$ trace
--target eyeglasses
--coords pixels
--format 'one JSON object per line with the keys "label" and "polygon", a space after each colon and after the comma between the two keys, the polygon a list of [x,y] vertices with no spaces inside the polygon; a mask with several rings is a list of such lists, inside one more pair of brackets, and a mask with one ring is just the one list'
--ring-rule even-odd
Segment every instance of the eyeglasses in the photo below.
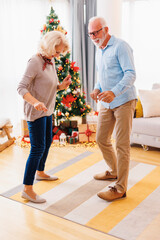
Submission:
{"label": "eyeglasses", "polygon": [[88,37],[91,37],[93,35],[95,38],[98,34],[104,27],[96,31],[88,33],[88,35],[87,33]]}

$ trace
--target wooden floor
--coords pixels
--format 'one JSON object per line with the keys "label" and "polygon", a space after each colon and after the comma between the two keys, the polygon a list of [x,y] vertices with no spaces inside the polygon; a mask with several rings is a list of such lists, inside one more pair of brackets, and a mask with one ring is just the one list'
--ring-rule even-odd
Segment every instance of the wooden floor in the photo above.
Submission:
{"label": "wooden floor", "polygon": [[[72,240],[97,240],[114,240],[119,239],[112,236],[94,230],[53,215],[47,213],[30,207],[23,204],[7,198],[0,196],[0,204],[1,208],[0,213],[0,239],[5,240],[15,239],[16,240],[30,240],[53,239],[57,240],[61,239]],[[29,152],[29,148],[22,148],[17,145],[13,145],[0,153],[0,193],[6,192],[12,188],[22,183],[23,176],[26,159]],[[82,153],[87,150],[83,147],[77,148],[56,148],[52,147],[49,154],[48,159],[46,166],[46,170],[55,167],[80,153]],[[160,165],[159,155],[160,157],[160,151],[156,149],[151,149],[146,152],[140,147],[131,147],[131,155],[133,160],[138,161],[150,163],[154,163],[156,165]],[[97,147],[91,150],[94,151],[99,151]]]}

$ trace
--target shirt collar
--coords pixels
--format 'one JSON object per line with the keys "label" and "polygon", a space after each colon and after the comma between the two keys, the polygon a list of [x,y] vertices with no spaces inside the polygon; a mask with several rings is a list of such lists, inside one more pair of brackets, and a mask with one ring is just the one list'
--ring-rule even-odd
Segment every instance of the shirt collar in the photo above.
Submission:
{"label": "shirt collar", "polygon": [[115,39],[114,35],[112,35],[108,42],[106,46],[102,49],[100,50],[104,50],[109,46],[113,45],[113,44],[115,40]]}

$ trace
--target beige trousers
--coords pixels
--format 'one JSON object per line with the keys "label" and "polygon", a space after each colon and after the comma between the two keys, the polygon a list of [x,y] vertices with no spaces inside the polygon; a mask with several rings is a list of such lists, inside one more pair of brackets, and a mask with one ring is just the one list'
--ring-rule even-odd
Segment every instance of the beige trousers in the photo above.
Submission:
{"label": "beige trousers", "polygon": [[[130,136],[132,127],[132,123],[134,112],[136,105],[136,100],[132,100],[116,108],[112,109],[107,109],[101,105],[101,106],[98,118],[97,129],[96,140],[99,147],[103,155],[103,157],[107,164],[110,168],[112,174],[117,175],[117,181],[115,185],[118,190],[124,192],[127,190],[127,184],[129,171],[130,155]],[[115,126],[116,144],[116,155],[111,142],[111,138],[113,130]]]}

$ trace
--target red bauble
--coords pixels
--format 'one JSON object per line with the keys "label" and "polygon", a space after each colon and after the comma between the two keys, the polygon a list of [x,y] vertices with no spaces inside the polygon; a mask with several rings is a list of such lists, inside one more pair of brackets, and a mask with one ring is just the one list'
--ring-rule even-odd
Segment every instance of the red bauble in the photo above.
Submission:
{"label": "red bauble", "polygon": [[63,68],[64,67],[60,66],[59,65],[58,70],[62,71],[60,70],[63,70]]}
{"label": "red bauble", "polygon": [[49,20],[49,23],[55,22],[54,21],[53,17],[52,19]]}
{"label": "red bauble", "polygon": [[81,108],[80,111],[82,114],[85,110],[85,108]]}

